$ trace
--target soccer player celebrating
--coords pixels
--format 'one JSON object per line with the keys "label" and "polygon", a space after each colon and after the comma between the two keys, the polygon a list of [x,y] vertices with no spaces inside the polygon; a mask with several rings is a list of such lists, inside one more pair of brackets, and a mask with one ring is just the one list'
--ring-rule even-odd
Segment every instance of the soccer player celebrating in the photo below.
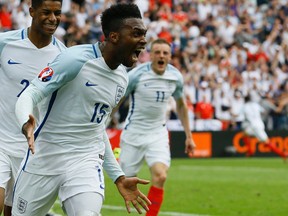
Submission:
{"label": "soccer player celebrating", "polygon": [[153,216],[158,214],[163,200],[164,186],[171,160],[169,144],[168,132],[165,125],[166,119],[166,112],[168,101],[171,96],[175,98],[177,106],[177,114],[184,128],[186,136],[185,146],[185,152],[188,154],[193,152],[195,145],[191,133],[189,124],[187,107],[185,101],[183,91],[183,78],[180,72],[176,68],[169,64],[171,57],[171,48],[169,43],[162,39],[158,39],[152,42],[150,56],[151,61],[138,66],[128,73],[129,77],[129,85],[125,95],[131,95],[129,109],[124,128],[121,135],[121,144],[120,142],[121,151],[119,161],[124,173],[128,176],[136,176],[139,171],[145,157],[151,173],[152,185],[147,196],[152,203],[146,215]]}
{"label": "soccer player celebrating", "polygon": [[[74,46],[61,53],[49,66],[41,71],[19,98],[16,105],[16,113],[23,132],[27,139],[30,150],[28,154],[16,184],[12,210],[14,216],[38,216],[43,215],[47,212],[58,196],[64,209],[68,216],[96,216],[100,214],[104,196],[104,178],[102,165],[107,172],[109,176],[115,183],[126,204],[127,211],[130,212],[130,202],[141,213],[141,205],[147,212],[150,202],[145,195],[138,190],[137,184],[148,184],[148,181],[137,178],[126,178],[114,156],[105,129],[105,123],[111,112],[125,93],[128,83],[128,76],[125,66],[130,67],[137,62],[139,53],[144,49],[146,42],[145,36],[147,30],[143,23],[139,8],[134,4],[115,4],[104,11],[101,17],[102,30],[105,36],[104,42],[93,44]],[[33,134],[35,124],[33,109],[41,100],[52,94],[45,118]]]}
{"label": "soccer player celebrating", "polygon": [[250,137],[255,137],[260,141],[264,143],[271,151],[277,154],[283,158],[285,160],[286,160],[287,154],[283,152],[271,143],[270,142],[268,136],[265,131],[265,126],[261,117],[261,113],[264,111],[263,108],[259,104],[252,100],[250,95],[249,92],[245,98],[245,103],[243,109],[244,116],[245,118],[242,125],[244,133],[243,141],[244,143],[247,147],[247,156],[252,156],[254,153],[251,147],[250,141]]}
{"label": "soccer player celebrating", "polygon": [[5,202],[4,215],[6,216],[11,215],[13,185],[21,162],[24,157],[27,150],[27,142],[25,138],[20,132],[21,130],[18,124],[14,110],[16,102],[19,96],[28,86],[30,82],[42,68],[47,66],[51,62],[52,62],[59,53],[66,48],[60,41],[56,39],[53,35],[60,22],[62,0],[32,0],[32,4],[29,10],[33,22],[29,28],[0,33],[0,124],[0,216]]}

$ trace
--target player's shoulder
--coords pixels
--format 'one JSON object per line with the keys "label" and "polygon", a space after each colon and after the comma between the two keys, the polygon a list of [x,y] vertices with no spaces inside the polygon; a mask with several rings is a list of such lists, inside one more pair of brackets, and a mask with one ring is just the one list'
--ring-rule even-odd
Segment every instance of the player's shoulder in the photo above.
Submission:
{"label": "player's shoulder", "polygon": [[138,77],[145,73],[148,73],[151,69],[151,63],[149,62],[145,62],[147,63],[143,63],[138,65],[128,72],[129,77]]}
{"label": "player's shoulder", "polygon": [[166,71],[170,72],[174,74],[178,74],[179,75],[180,74],[181,76],[181,73],[176,67],[171,64],[168,64],[167,67]]}
{"label": "player's shoulder", "polygon": [[5,32],[0,33],[0,42],[1,46],[2,44],[6,44],[13,41],[22,40],[26,38],[26,33],[25,29],[19,29],[17,30],[13,30]]}
{"label": "player's shoulder", "polygon": [[138,65],[131,70],[131,72],[137,73],[141,73],[148,72],[150,69],[151,71],[151,63],[149,62],[145,62],[147,63],[143,63]]}
{"label": "player's shoulder", "polygon": [[174,66],[170,64],[168,64],[166,69],[165,74],[168,76],[174,77],[175,79],[182,80],[183,78],[183,77],[180,71]]}
{"label": "player's shoulder", "polygon": [[87,50],[90,50],[92,48],[92,44],[82,44],[78,45],[75,45],[67,48],[68,51],[69,49],[69,53],[72,53],[83,52]]}
{"label": "player's shoulder", "polygon": [[9,31],[2,33],[0,33],[0,53],[2,53],[2,51],[4,48],[5,47],[11,43],[17,43],[17,41],[23,41],[27,36],[27,29],[23,29],[19,30],[15,30]]}
{"label": "player's shoulder", "polygon": [[95,51],[92,44],[84,44],[80,45],[77,45],[70,47],[66,49],[60,54],[62,58],[67,58],[71,60],[79,60],[85,62],[91,59],[97,58],[99,54],[99,53]]}
{"label": "player's shoulder", "polygon": [[58,47],[60,51],[63,51],[67,49],[67,48],[62,41],[61,41],[57,38],[53,36],[53,40],[52,43],[53,45]]}

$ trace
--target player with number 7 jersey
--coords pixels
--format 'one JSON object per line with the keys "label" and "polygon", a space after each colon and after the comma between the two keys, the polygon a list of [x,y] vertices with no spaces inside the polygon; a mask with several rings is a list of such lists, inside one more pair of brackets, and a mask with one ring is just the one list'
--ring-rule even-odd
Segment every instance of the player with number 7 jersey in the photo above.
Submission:
{"label": "player with number 7 jersey", "polygon": [[[1,216],[4,196],[1,194],[5,193],[5,215],[9,212],[12,205],[12,199],[13,185],[21,162],[25,156],[27,149],[27,140],[21,133],[21,129],[17,121],[15,113],[15,105],[17,100],[24,90],[29,86],[30,82],[37,74],[40,70],[54,60],[57,55],[66,48],[64,44],[53,36],[54,31],[46,32],[44,28],[39,32],[39,25],[43,24],[39,21],[33,23],[29,28],[10,31],[4,33],[0,33],[0,118],[0,214]],[[55,1],[49,6],[45,5],[46,15],[41,17],[41,20],[53,13],[61,13],[61,5],[60,1]],[[37,2],[40,7],[31,9],[34,13],[44,7],[41,3]],[[38,108],[44,106],[44,101],[35,108],[35,113],[37,113]],[[38,111],[37,122],[42,118]],[[33,19],[39,19],[35,15]],[[55,25],[55,31],[56,29],[58,25]]]}
{"label": "player with number 7 jersey", "polygon": [[1,88],[0,95],[0,148],[9,155],[23,158],[27,149],[27,142],[20,129],[15,114],[15,105],[18,98],[21,94],[28,86],[30,82],[39,72],[42,69],[55,59],[58,54],[66,48],[64,44],[54,37],[49,45],[40,49],[37,48],[29,39],[27,35],[29,31],[26,29],[19,30],[1,33],[0,40],[0,84]]}

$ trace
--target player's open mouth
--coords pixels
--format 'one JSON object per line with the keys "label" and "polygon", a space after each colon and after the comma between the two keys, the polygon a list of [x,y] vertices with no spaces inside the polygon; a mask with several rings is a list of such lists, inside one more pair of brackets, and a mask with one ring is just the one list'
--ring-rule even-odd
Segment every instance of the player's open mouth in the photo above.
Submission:
{"label": "player's open mouth", "polygon": [[137,57],[139,56],[142,50],[137,50],[134,52]]}
{"label": "player's open mouth", "polygon": [[138,59],[138,57],[140,54],[144,49],[142,48],[135,50],[132,56],[133,61],[137,61]]}
{"label": "player's open mouth", "polygon": [[159,60],[158,62],[158,66],[159,65],[163,66],[164,65],[164,61],[163,60]]}

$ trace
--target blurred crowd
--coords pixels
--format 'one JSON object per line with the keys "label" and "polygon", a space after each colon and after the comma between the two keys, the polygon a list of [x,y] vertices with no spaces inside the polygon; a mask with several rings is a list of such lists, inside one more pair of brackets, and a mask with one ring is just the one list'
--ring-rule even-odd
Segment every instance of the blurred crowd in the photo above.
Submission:
{"label": "blurred crowd", "polygon": [[[252,98],[263,106],[263,119],[267,129],[272,130],[288,129],[288,0],[133,0],[120,1],[114,0],[63,0],[62,16],[60,25],[56,32],[56,36],[60,39],[69,47],[77,44],[92,43],[103,40],[100,19],[101,12],[113,3],[128,2],[133,2],[137,4],[142,12],[144,21],[148,28],[147,37],[147,50],[140,55],[139,64],[149,60],[149,50],[150,42],[159,37],[164,38],[172,44],[172,64],[179,69],[184,78],[185,86],[185,93],[189,109],[192,130],[240,130],[244,117],[241,112],[245,95],[250,94]],[[0,0],[0,31],[8,31],[14,29],[29,27],[31,20],[29,13],[30,0]],[[120,127],[127,113],[127,103],[123,103],[113,122],[115,127]],[[167,119],[178,122],[174,103],[172,99],[167,112]]]}

